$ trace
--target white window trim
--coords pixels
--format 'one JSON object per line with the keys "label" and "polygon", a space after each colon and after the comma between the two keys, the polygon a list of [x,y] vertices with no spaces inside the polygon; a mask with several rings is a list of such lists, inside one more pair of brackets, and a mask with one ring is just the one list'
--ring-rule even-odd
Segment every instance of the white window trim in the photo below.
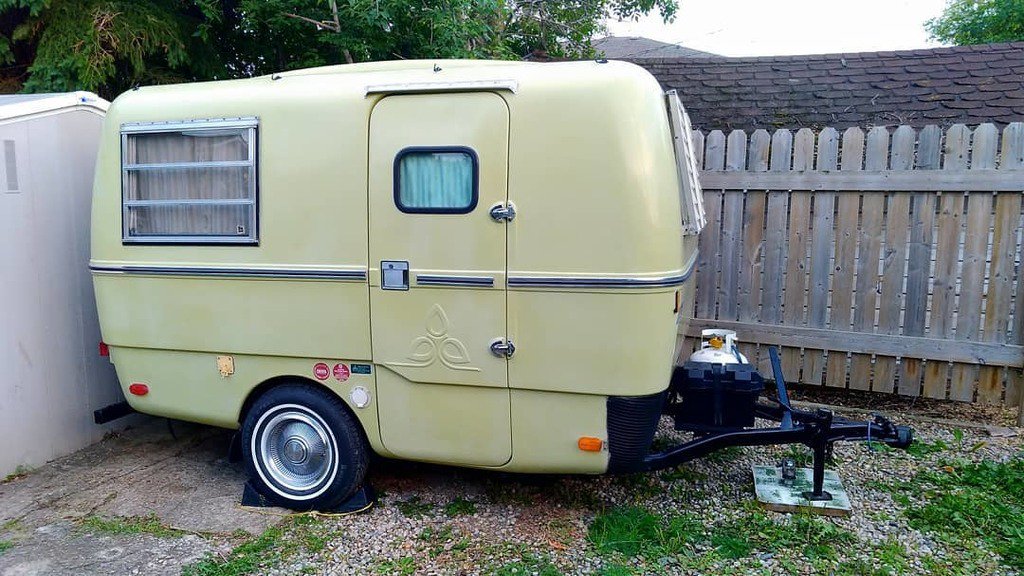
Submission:
{"label": "white window trim", "polygon": [[[180,121],[126,123],[121,125],[121,170],[122,244],[223,244],[258,245],[258,181],[257,156],[258,117],[241,117],[237,118],[221,118]],[[248,149],[248,160],[240,161],[186,162],[159,164],[131,164],[127,162],[127,140],[130,135],[190,131],[212,131],[225,129],[245,129],[249,130]],[[132,172],[152,170],[196,168],[212,168],[217,167],[249,167],[249,198],[236,199],[127,200],[128,175]],[[162,235],[156,236],[130,235],[128,226],[129,220],[129,208],[139,206],[169,206],[174,205],[214,205],[218,206],[237,205],[248,205],[252,207],[249,213],[248,234],[244,236],[227,235],[219,236]]]}

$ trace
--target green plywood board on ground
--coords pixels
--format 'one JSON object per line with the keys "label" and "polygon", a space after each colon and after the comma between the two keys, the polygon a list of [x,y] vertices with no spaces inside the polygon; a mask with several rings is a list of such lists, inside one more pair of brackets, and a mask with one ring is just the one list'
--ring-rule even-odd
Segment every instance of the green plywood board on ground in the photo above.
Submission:
{"label": "green plywood board on ground", "polygon": [[757,500],[767,509],[780,512],[791,512],[800,511],[835,516],[849,516],[851,512],[851,505],[848,495],[835,471],[825,470],[823,488],[833,496],[830,501],[809,501],[802,497],[803,492],[812,490],[813,471],[809,468],[795,468],[795,480],[787,482],[783,480],[781,468],[773,466],[765,466],[753,465],[752,469]]}

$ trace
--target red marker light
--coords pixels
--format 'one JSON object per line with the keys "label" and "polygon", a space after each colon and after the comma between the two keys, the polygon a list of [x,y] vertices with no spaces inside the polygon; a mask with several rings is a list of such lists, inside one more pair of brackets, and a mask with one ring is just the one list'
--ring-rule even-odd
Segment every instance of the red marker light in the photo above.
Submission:
{"label": "red marker light", "polygon": [[147,385],[142,383],[132,383],[129,387],[129,391],[132,395],[141,396],[148,394],[149,389]]}
{"label": "red marker light", "polygon": [[98,346],[99,350],[99,355],[102,357],[109,357],[110,354],[108,345],[104,341],[100,341]]}

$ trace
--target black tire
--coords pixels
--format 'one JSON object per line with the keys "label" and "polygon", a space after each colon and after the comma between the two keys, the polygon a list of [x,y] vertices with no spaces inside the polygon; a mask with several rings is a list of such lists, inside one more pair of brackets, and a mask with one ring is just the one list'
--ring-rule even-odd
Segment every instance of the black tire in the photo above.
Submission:
{"label": "black tire", "polygon": [[368,467],[369,450],[361,429],[343,402],[327,390],[304,384],[286,384],[271,389],[259,397],[246,413],[242,428],[242,451],[247,473],[253,486],[273,504],[297,510],[329,510],[346,501],[362,484]]}

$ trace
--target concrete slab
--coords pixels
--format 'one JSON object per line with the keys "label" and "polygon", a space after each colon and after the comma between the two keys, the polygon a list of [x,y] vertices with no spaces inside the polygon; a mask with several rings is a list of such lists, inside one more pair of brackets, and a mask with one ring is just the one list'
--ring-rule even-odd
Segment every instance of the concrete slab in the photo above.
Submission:
{"label": "concrete slab", "polygon": [[[53,461],[22,478],[0,485],[0,538],[15,542],[15,546],[0,556],[0,574],[132,574],[134,569],[144,574],[177,574],[185,564],[224,544],[238,529],[256,535],[282,519],[283,510],[258,510],[241,508],[239,501],[245,477],[243,465],[226,461],[232,431],[174,422],[175,439],[168,430],[165,420],[153,419],[69,456]],[[139,534],[96,534],[81,530],[76,521],[91,514],[107,517],[143,517],[155,515],[163,525],[197,534],[165,538]]]}

